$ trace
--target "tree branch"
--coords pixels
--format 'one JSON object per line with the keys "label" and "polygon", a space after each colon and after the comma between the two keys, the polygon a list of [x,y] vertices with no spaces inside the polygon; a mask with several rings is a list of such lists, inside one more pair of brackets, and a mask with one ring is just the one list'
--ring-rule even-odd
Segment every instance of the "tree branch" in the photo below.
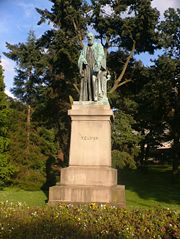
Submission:
{"label": "tree branch", "polygon": [[80,93],[80,91],[77,85],[74,83],[73,85],[78,93],[79,95]]}
{"label": "tree branch", "polygon": [[118,78],[115,80],[114,85],[109,92],[111,94],[119,87],[124,84],[125,84],[130,81],[132,80],[125,80],[124,82],[120,83],[123,77],[128,66],[130,60],[133,55],[133,54],[135,50],[135,47],[136,43],[133,39],[133,44],[132,49],[129,56],[128,56],[123,68],[123,69]]}
{"label": "tree branch", "polygon": [[74,28],[77,33],[80,43],[80,47],[83,48],[83,38],[81,33],[77,26],[77,23],[76,23],[74,18],[72,19]]}

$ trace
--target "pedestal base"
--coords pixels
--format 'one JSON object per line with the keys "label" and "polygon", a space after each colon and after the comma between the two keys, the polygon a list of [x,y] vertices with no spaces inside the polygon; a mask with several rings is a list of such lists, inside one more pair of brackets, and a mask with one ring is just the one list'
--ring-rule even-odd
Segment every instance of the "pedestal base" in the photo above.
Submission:
{"label": "pedestal base", "polygon": [[50,205],[60,203],[105,203],[115,205],[121,207],[125,207],[125,189],[123,185],[109,186],[80,186],[68,185],[64,186],[63,185],[55,186],[50,188],[49,199],[49,203]]}

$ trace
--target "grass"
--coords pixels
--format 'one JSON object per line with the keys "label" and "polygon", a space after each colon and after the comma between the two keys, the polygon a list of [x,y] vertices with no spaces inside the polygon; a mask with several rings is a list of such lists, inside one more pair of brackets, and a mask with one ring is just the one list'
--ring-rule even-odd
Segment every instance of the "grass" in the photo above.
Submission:
{"label": "grass", "polygon": [[32,206],[40,206],[45,205],[46,201],[47,201],[47,197],[44,193],[43,191],[27,191],[16,188],[11,188],[11,187],[9,188],[5,188],[5,189],[0,191],[0,201],[18,202],[26,203],[27,205]]}
{"label": "grass", "polygon": [[170,167],[167,165],[161,166],[163,165],[154,165],[156,166],[151,166],[146,169],[142,171],[138,170],[132,170],[128,169],[119,171],[118,176],[119,174],[119,180],[118,180],[120,184],[125,184],[126,190],[126,195],[127,207],[131,208],[138,207],[150,208],[151,207],[163,207],[180,210],[180,173],[173,178]]}
{"label": "grass", "polygon": [[[128,169],[119,171],[118,173],[119,177],[119,184],[124,184],[126,188],[126,202],[128,208],[147,208],[162,207],[180,210],[180,174],[175,177],[177,178],[172,178],[172,175],[169,166],[164,166],[153,166],[149,167],[146,171],[132,170]],[[6,188],[0,192],[0,201],[19,202],[24,202],[31,206],[43,206],[47,201],[47,197],[43,191],[25,191],[20,189],[14,188]]]}

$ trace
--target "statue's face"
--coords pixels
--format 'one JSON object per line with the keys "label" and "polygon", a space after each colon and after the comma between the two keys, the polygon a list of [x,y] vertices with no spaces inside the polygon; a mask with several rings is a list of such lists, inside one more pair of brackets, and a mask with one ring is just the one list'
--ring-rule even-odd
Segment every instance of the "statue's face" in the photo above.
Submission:
{"label": "statue's face", "polygon": [[90,32],[87,36],[88,44],[90,46],[92,46],[94,42],[94,35],[91,33]]}

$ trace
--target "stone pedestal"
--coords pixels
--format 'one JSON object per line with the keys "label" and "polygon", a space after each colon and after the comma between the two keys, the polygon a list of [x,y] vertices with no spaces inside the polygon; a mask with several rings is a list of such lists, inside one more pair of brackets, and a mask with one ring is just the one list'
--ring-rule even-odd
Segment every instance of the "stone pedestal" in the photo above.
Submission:
{"label": "stone pedestal", "polygon": [[91,202],[102,203],[109,203],[116,204],[122,207],[125,207],[125,189],[123,185],[117,185],[117,170],[112,168],[111,167],[111,123],[110,118],[113,114],[112,111],[108,105],[102,105],[97,103],[85,102],[74,102],[72,108],[68,113],[70,116],[72,121],[71,130],[70,157],[69,162],[69,167],[61,169],[61,176],[60,183],[50,188],[49,195],[49,203],[51,204],[60,202],[79,203],[87,203]]}

